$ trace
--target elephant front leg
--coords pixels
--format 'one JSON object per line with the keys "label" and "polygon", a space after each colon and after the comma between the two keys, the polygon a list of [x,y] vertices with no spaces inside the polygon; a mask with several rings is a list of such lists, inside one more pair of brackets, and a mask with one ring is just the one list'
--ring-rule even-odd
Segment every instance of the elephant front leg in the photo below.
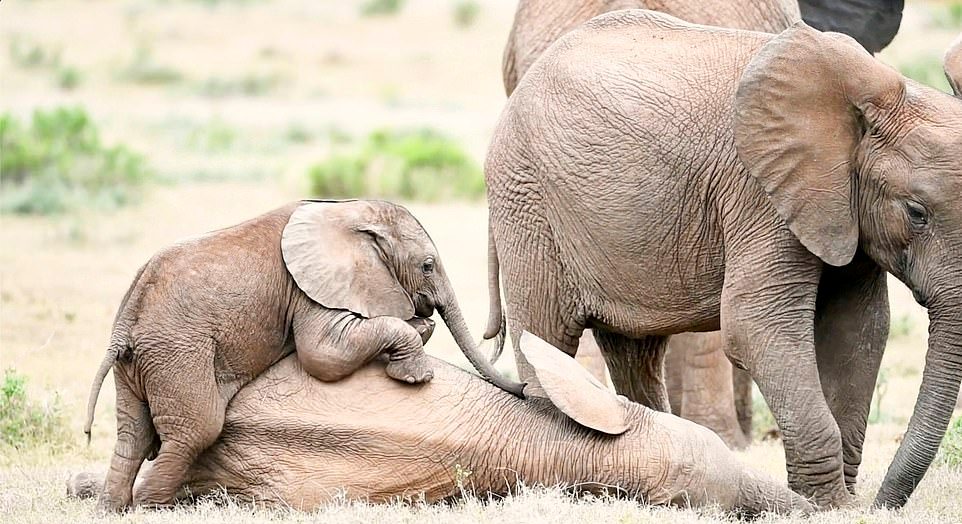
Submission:
{"label": "elephant front leg", "polygon": [[768,269],[763,277],[755,270],[740,271],[737,262],[729,264],[721,299],[721,315],[723,332],[727,345],[726,351],[733,360],[743,363],[751,374],[772,411],[783,436],[789,485],[795,491],[814,500],[822,508],[847,506],[851,499],[844,482],[841,436],[839,428],[823,395],[817,367],[814,337],[814,312],[820,268],[817,262],[792,264],[788,267],[780,267],[777,259],[764,266]]}
{"label": "elephant front leg", "polygon": [[390,358],[385,372],[393,378],[410,383],[427,382],[433,378],[433,371],[422,344],[433,334],[434,322],[429,319],[416,318],[406,321],[393,317],[360,318],[348,313],[330,310],[309,312],[295,319],[294,326],[295,341],[298,359],[304,369],[317,379],[330,382],[339,380],[349,375],[383,352]]}
{"label": "elephant front leg", "polygon": [[864,255],[860,253],[851,264],[842,268],[826,268],[820,283],[815,318],[815,344],[822,390],[841,432],[846,487],[853,494],[860,464],[868,416],[889,329],[889,313],[886,273]]}

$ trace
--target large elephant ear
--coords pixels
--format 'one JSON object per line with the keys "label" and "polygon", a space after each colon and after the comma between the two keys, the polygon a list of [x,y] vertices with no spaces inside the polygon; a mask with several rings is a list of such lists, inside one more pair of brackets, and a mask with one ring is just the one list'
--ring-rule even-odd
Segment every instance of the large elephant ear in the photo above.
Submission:
{"label": "large elephant ear", "polygon": [[380,245],[377,237],[383,233],[379,210],[376,203],[364,201],[322,201],[302,203],[292,214],[283,232],[281,246],[284,261],[297,286],[309,297],[327,308],[348,310],[367,318],[386,316],[408,319],[414,316],[414,304],[393,273],[386,249],[387,243]]}
{"label": "large elephant ear", "polygon": [[962,97],[962,33],[959,36],[950,47],[946,53],[944,60],[944,71],[954,92],[957,97]]}
{"label": "large elephant ear", "polygon": [[886,112],[886,105],[899,98],[905,87],[901,76],[869,55],[850,38],[836,33],[821,33],[799,22],[761,47],[744,72],[735,95],[734,135],[738,156],[751,175],[758,180],[780,216],[803,245],[826,263],[837,266],[845,265],[852,259],[858,246],[857,215],[852,203],[852,176],[856,146],[866,130],[872,128]]}
{"label": "large elephant ear", "polygon": [[899,30],[905,0],[799,0],[799,7],[803,20],[809,25],[821,31],[829,31],[841,33],[851,36],[871,53],[877,53],[886,47],[893,39]]}
{"label": "large elephant ear", "polygon": [[555,347],[528,331],[524,331],[519,342],[520,349],[525,358],[533,367],[538,380],[551,402],[561,411],[581,425],[607,434],[616,435],[624,433],[628,428],[624,405],[615,395],[596,380],[584,367]]}

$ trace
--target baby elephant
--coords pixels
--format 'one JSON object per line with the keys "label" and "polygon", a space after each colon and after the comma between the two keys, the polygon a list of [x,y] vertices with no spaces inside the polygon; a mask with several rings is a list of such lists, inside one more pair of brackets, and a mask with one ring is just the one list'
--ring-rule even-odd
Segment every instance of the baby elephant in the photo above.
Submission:
{"label": "baby elephant", "polygon": [[390,358],[385,370],[391,378],[410,383],[430,381],[434,373],[422,347],[434,328],[429,318],[436,308],[465,354],[484,376],[497,385],[521,397],[522,385],[505,382],[476,349],[433,243],[418,221],[405,208],[384,201],[301,201],[232,227],[185,240],[157,253],[138,273],[116,315],[109,348],[92,387],[85,429],[89,437],[95,404],[105,375],[113,366],[117,392],[118,439],[98,506],[101,511],[118,511],[132,504],[132,487],[144,458],[156,457],[154,467],[145,474],[135,502],[145,505],[169,505],[184,482],[190,464],[221,435],[228,401],[246,384],[292,351],[308,374],[326,382],[342,379],[383,352]]}

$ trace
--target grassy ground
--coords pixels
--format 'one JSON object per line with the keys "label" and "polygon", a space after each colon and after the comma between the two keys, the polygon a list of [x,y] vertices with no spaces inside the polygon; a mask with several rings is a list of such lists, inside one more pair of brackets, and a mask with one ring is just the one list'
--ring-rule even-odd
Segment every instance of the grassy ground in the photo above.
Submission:
{"label": "grassy ground", "polygon": [[[360,137],[381,126],[427,126],[454,136],[479,160],[503,102],[499,59],[512,15],[513,2],[482,0],[476,20],[467,28],[455,24],[452,1],[411,0],[394,16],[361,17],[358,2],[149,0],[92,2],[54,1],[5,3],[0,8],[0,110],[24,117],[35,109],[77,104],[89,112],[107,143],[122,143],[144,154],[163,183],[153,187],[141,205],[112,212],[80,211],[52,217],[2,216],[0,228],[0,368],[13,368],[28,377],[28,394],[41,401],[57,393],[75,437],[59,454],[44,446],[19,451],[0,447],[0,522],[74,522],[92,519],[92,503],[65,499],[62,483],[70,472],[104,469],[113,441],[113,390],[110,378],[104,387],[90,448],[82,445],[80,430],[88,386],[103,354],[115,309],[136,269],[157,249],[185,236],[229,225],[305,194],[308,166],[326,157],[341,135]],[[713,510],[696,513],[644,507],[628,501],[567,498],[556,490],[524,489],[519,495],[485,505],[475,499],[450,507],[337,505],[312,514],[257,510],[222,500],[160,514],[139,512],[125,519],[137,522],[368,521],[526,521],[711,522],[726,518]],[[914,403],[924,358],[927,318],[900,284],[892,283],[893,332],[878,393],[879,404],[868,433],[860,496],[862,508],[867,506],[895,450]],[[410,205],[437,242],[472,326],[479,330],[486,316],[485,209],[481,204]],[[813,522],[962,522],[962,469],[937,464],[903,512],[838,511],[816,516]],[[959,29],[932,27],[934,8],[910,3],[905,28],[884,58],[902,69],[933,79],[931,61]],[[762,442],[742,454],[745,461],[783,478],[783,453],[778,442]],[[440,328],[428,350],[463,365],[464,361],[446,331]],[[510,358],[500,364],[512,372]]]}

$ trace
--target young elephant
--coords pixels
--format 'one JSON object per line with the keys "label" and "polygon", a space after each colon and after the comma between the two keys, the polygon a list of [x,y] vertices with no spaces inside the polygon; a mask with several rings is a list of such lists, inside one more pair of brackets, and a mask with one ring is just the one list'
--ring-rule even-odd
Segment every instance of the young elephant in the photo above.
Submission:
{"label": "young elephant", "polygon": [[[459,495],[462,485],[478,494],[505,494],[517,483],[576,486],[587,491],[618,489],[653,504],[713,504],[742,513],[812,511],[808,502],[779,483],[740,464],[715,434],[701,426],[620,398],[601,387],[577,363],[528,332],[522,338],[521,345],[549,392],[549,397],[520,400],[451,365],[434,360],[435,380],[414,388],[386,379],[384,362],[378,360],[341,381],[327,384],[312,379],[293,356],[283,360],[245,387],[229,404],[223,435],[191,465],[185,481],[190,493],[200,494],[225,488],[228,493],[272,505],[309,510],[343,496],[350,500],[381,502],[422,494],[429,503]],[[101,481],[96,476],[83,472],[68,483],[68,495],[91,496]]]}
{"label": "young elephant", "polygon": [[385,372],[393,378],[409,383],[429,381],[434,374],[421,345],[434,327],[429,318],[436,308],[470,361],[491,381],[520,396],[520,385],[505,382],[477,352],[432,241],[417,220],[403,207],[380,201],[306,201],[294,203],[241,224],[178,243],[156,254],[139,272],[116,316],[109,349],[92,387],[85,431],[89,434],[98,393],[108,369],[114,368],[117,392],[118,440],[99,505],[102,510],[119,510],[132,504],[132,484],[144,459],[156,453],[156,464],[145,477],[136,502],[153,506],[172,502],[193,460],[217,439],[222,430],[227,403],[243,386],[293,350],[304,370],[322,381],[335,381],[344,378],[382,352],[390,356]]}

